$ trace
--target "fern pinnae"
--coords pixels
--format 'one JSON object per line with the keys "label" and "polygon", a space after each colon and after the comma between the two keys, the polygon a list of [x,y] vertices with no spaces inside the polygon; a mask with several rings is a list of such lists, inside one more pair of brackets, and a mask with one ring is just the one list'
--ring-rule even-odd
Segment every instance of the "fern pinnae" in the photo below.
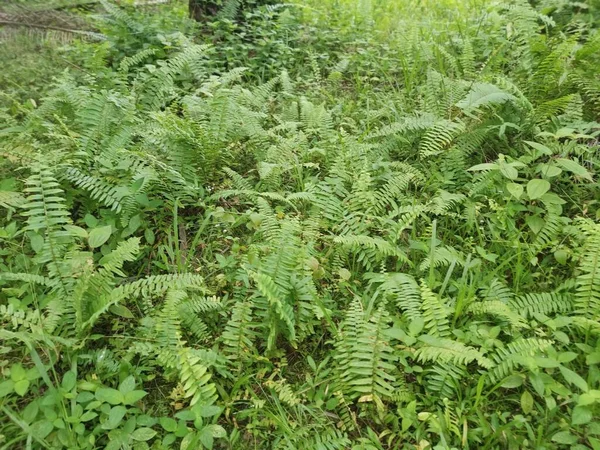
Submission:
{"label": "fern pinnae", "polygon": [[422,335],[418,339],[426,345],[416,350],[415,355],[420,362],[424,362],[429,361],[454,364],[458,366],[466,365],[474,361],[478,363],[481,367],[488,369],[494,366],[494,363],[475,348],[467,346],[457,341],[426,335]]}
{"label": "fern pinnae", "polygon": [[449,310],[440,297],[431,290],[426,284],[424,280],[421,280],[420,285],[420,289],[422,301],[421,307],[422,313],[426,328],[432,336],[442,338],[447,337],[450,333],[450,323],[448,319]]}
{"label": "fern pinnae", "polygon": [[596,224],[581,222],[581,227],[586,237],[583,254],[579,265],[581,273],[577,278],[577,290],[575,296],[575,308],[576,312],[586,318],[593,319],[600,317],[600,226]]}

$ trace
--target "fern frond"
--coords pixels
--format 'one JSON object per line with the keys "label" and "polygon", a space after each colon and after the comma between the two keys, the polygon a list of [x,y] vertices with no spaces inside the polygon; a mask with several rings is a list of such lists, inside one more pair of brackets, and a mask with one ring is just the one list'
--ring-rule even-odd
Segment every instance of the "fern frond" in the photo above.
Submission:
{"label": "fern frond", "polygon": [[237,302],[233,307],[231,317],[226,326],[221,336],[224,346],[223,351],[231,362],[237,365],[238,372],[243,368],[243,363],[247,356],[255,351],[254,341],[258,334],[255,330],[256,325],[252,319],[252,308],[253,306],[251,302],[246,301],[244,302]]}
{"label": "fern frond", "polygon": [[419,147],[419,155],[421,158],[425,158],[440,154],[444,149],[449,147],[450,143],[465,129],[465,125],[463,123],[444,120],[443,121],[439,121],[427,131],[421,140]]}
{"label": "fern frond", "polygon": [[586,237],[584,247],[584,251],[579,264],[580,274],[577,278],[577,290],[575,296],[575,312],[586,318],[593,319],[598,319],[600,316],[600,225],[583,222],[581,228]]}
{"label": "fern frond", "polygon": [[462,380],[468,376],[466,367],[449,363],[436,362],[432,368],[427,370],[425,379],[427,390],[440,398],[455,398],[462,388]]}
{"label": "fern frond", "polygon": [[343,236],[337,236],[334,238],[334,242],[350,249],[353,250],[364,248],[376,251],[379,257],[387,257],[391,256],[396,257],[401,261],[408,262],[408,259],[405,253],[397,247],[382,238],[363,235],[345,235]]}
{"label": "fern frond", "polygon": [[211,375],[206,366],[202,362],[201,358],[193,354],[192,350],[184,347],[179,350],[178,355],[179,368],[180,372],[179,376],[185,392],[185,398],[191,398],[190,403],[192,405],[199,403],[207,405],[213,404],[217,399],[216,387],[213,383],[209,383]]}
{"label": "fern frond", "polygon": [[512,299],[514,294],[506,285],[497,279],[493,279],[488,286],[480,290],[480,294],[485,301],[499,301],[505,303],[509,303]]}
{"label": "fern frond", "polygon": [[119,71],[126,73],[134,66],[138,65],[142,62],[149,57],[154,55],[158,51],[154,48],[149,48],[140,51],[132,56],[123,58],[119,66]]}
{"label": "fern frond", "polygon": [[401,273],[388,273],[384,274],[374,274],[370,279],[370,284],[381,283],[376,292],[381,294],[388,298],[391,298],[400,310],[407,316],[409,320],[414,320],[422,317],[421,308],[421,293],[418,282],[410,275]]}
{"label": "fern frond", "polygon": [[457,103],[456,106],[467,112],[470,112],[479,108],[502,104],[511,101],[516,101],[516,97],[494,85],[489,83],[475,83],[466,97]]}
{"label": "fern frond", "polygon": [[22,206],[26,202],[25,197],[21,193],[4,190],[0,190],[0,206],[9,210],[14,210],[14,209]]}
{"label": "fern frond", "polygon": [[355,299],[348,309],[337,346],[339,352],[335,356],[339,363],[341,381],[347,394],[352,398],[360,397],[359,402],[377,402],[382,398],[389,398],[393,395],[396,379],[393,373],[395,369],[394,362],[396,358],[383,332],[387,325],[388,320],[383,308],[378,309],[370,318],[366,319],[359,299]]}
{"label": "fern frond", "polygon": [[552,345],[552,341],[536,338],[520,338],[510,343],[504,347],[497,349],[492,358],[496,365],[487,372],[490,382],[495,383],[514,372],[515,367],[526,357],[531,357],[544,351]]}
{"label": "fern frond", "polygon": [[555,293],[530,293],[518,297],[511,300],[508,304],[511,310],[516,311],[524,317],[531,317],[533,314],[540,313],[545,315],[555,313],[562,313],[571,311],[573,307],[573,303],[570,295]]}
{"label": "fern frond", "polygon": [[80,170],[74,167],[69,167],[65,172],[65,178],[73,184],[81,189],[89,192],[91,198],[98,201],[107,207],[118,213],[122,210],[122,206],[120,201],[123,196],[117,187],[112,186],[100,179],[96,177],[82,173]]}
{"label": "fern frond", "polygon": [[427,345],[416,350],[415,355],[420,362],[428,362],[451,363],[458,366],[467,365],[474,361],[480,366],[488,369],[494,366],[494,363],[475,348],[467,346],[457,341],[437,337],[428,335],[419,336],[419,340]]}
{"label": "fern frond", "polygon": [[[268,300],[270,307],[272,307],[278,318],[286,325],[289,339],[292,343],[296,339],[295,332],[295,318],[292,306],[285,302],[285,294],[283,294],[270,276],[263,273],[252,273],[251,271],[250,275],[254,280],[260,293]],[[275,344],[274,340],[276,325],[272,324],[272,328],[269,343],[270,350]]]}
{"label": "fern frond", "polygon": [[39,275],[23,273],[0,272],[0,280],[14,281],[18,281],[50,287],[54,286],[56,284],[56,280],[46,277]]}
{"label": "fern frond", "polygon": [[442,301],[440,297],[429,289],[423,280],[421,280],[420,287],[422,302],[421,308],[422,310],[422,316],[425,322],[425,327],[433,337],[444,337],[450,334],[450,324],[448,318],[449,311],[447,306]]}
{"label": "fern frond", "polygon": [[470,304],[467,310],[470,313],[476,315],[485,315],[494,316],[506,321],[516,328],[523,328],[528,326],[527,322],[520,316],[518,312],[522,313],[522,309],[515,308],[512,304],[510,306],[503,302],[496,300],[491,301],[475,302]]}

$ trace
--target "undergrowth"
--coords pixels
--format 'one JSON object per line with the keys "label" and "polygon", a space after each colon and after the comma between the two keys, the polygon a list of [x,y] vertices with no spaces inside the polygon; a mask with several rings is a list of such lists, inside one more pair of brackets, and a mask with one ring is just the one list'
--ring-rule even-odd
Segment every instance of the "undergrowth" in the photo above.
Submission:
{"label": "undergrowth", "polygon": [[[47,59],[12,58],[3,80],[0,175],[0,448],[133,449],[468,449],[600,449],[600,230],[599,185],[600,43],[598,2],[577,3],[558,0],[489,2],[311,1],[243,10],[236,21],[223,16],[200,26],[186,18],[185,3],[140,7],[101,0],[99,9],[85,12],[102,39],[43,43],[66,63],[52,72]],[[11,33],[2,37],[13,46],[24,37]]]}

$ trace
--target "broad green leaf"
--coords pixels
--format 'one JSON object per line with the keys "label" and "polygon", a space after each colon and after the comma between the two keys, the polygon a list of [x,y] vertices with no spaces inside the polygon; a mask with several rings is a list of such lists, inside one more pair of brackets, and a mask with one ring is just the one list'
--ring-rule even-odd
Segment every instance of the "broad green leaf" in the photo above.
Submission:
{"label": "broad green leaf", "polygon": [[471,167],[467,170],[470,171],[481,171],[494,170],[498,170],[499,168],[498,164],[492,163],[482,163],[484,164],[479,164]]}
{"label": "broad green leaf", "polygon": [[567,263],[568,256],[568,252],[563,249],[559,249],[554,252],[554,257],[559,264],[564,265]]}
{"label": "broad green leaf", "polygon": [[19,395],[22,397],[26,394],[29,387],[30,383],[28,380],[19,380],[14,383],[14,391]]}
{"label": "broad green leaf", "polygon": [[185,436],[182,440],[180,446],[180,450],[197,450],[197,443],[198,435],[194,432],[193,432],[185,435]]}
{"label": "broad green leaf", "polygon": [[222,411],[222,408],[218,406],[214,405],[199,405],[194,407],[194,411],[197,411],[200,416],[203,417],[210,417],[214,416],[218,414]]}
{"label": "broad green leaf", "polygon": [[139,215],[134,215],[134,216],[130,218],[127,228],[128,232],[131,233],[135,232],[141,226],[142,222],[142,221]]}
{"label": "broad green leaf", "polygon": [[528,377],[533,387],[538,395],[543,396],[545,391],[545,385],[543,376],[540,374],[532,374]]}
{"label": "broad green leaf", "polygon": [[574,425],[579,425],[586,424],[592,421],[593,417],[593,412],[589,407],[585,406],[577,406],[573,408],[572,417],[572,422],[570,422]]}
{"label": "broad green leaf", "polygon": [[163,448],[174,448],[170,446],[176,441],[177,437],[175,434],[171,433],[165,435],[162,441],[161,441]]}
{"label": "broad green leaf", "polygon": [[115,405],[121,404],[124,402],[124,398],[123,394],[119,391],[115,389],[109,388],[100,388],[96,391],[95,395],[98,400],[102,402],[106,402]]}
{"label": "broad green leaf", "polygon": [[62,388],[66,391],[70,391],[75,387],[76,381],[76,377],[75,373],[71,371],[67,371],[63,377],[62,384],[61,383]]}
{"label": "broad green leaf", "polygon": [[84,217],[84,221],[86,225],[90,228],[96,228],[99,222],[94,216],[90,214],[86,214]]}
{"label": "broad green leaf", "polygon": [[526,217],[526,222],[527,224],[530,228],[533,233],[537,234],[544,227],[545,223],[545,222],[541,217],[537,215],[532,215],[534,216],[530,216]]}
{"label": "broad green leaf", "polygon": [[120,406],[114,406],[110,411],[108,415],[108,420],[102,424],[102,428],[106,430],[111,430],[119,426],[121,422],[127,411],[127,410],[124,406],[118,405]]}
{"label": "broad green leaf", "polygon": [[494,105],[516,100],[516,98],[511,94],[490,83],[479,82],[474,84],[471,90],[463,99],[456,103],[456,106],[464,110],[469,110],[484,106]]}
{"label": "broad green leaf", "polygon": [[561,444],[569,445],[573,444],[578,441],[578,437],[574,435],[567,431],[562,431],[553,435],[552,440],[554,442]]}
{"label": "broad green leaf", "polygon": [[567,363],[572,361],[578,357],[578,354],[574,352],[566,351],[568,352],[562,352],[558,354],[558,358],[557,358],[560,363]]}
{"label": "broad green leaf", "polygon": [[596,351],[596,352],[591,353],[586,356],[586,364],[590,365],[595,364],[599,364],[600,362],[600,351]]}
{"label": "broad green leaf", "polygon": [[586,381],[579,375],[575,372],[563,366],[560,366],[559,369],[561,373],[567,382],[574,385],[583,391],[588,391],[588,386]]}
{"label": "broad green leaf", "polygon": [[518,170],[512,165],[504,162],[500,164],[500,172],[507,178],[511,180],[513,180],[517,179],[519,175]]}
{"label": "broad green leaf", "polygon": [[83,228],[78,226],[72,225],[65,225],[64,227],[70,234],[84,239],[88,238],[88,231]]}
{"label": "broad green leaf", "polygon": [[17,381],[26,379],[27,375],[27,373],[21,364],[15,364],[11,366],[10,372],[10,377],[13,381]]}
{"label": "broad green leaf", "polygon": [[116,304],[117,305],[113,305],[109,308],[110,312],[118,316],[129,319],[135,318],[132,312],[126,307],[125,306]]}
{"label": "broad green leaf", "polygon": [[140,390],[135,390],[125,394],[124,403],[128,405],[133,405],[147,395],[146,391]]}
{"label": "broad green leaf", "polygon": [[33,421],[36,417],[39,411],[39,404],[38,400],[33,400],[35,401],[30,402],[24,409],[22,413],[22,419],[28,424],[33,422]]}
{"label": "broad green leaf", "polygon": [[134,181],[134,182],[132,185],[132,189],[135,193],[137,191],[143,186],[145,179],[144,177],[141,177]]}
{"label": "broad green leaf", "polygon": [[42,251],[44,244],[44,238],[40,235],[36,233],[31,233],[29,237],[30,237],[30,242],[32,250],[36,253],[40,253]]}
{"label": "broad green leaf", "polygon": [[510,389],[519,387],[523,384],[524,380],[524,377],[520,375],[512,375],[510,376],[509,376],[503,380],[501,385],[503,388]]}
{"label": "broad green leaf", "polygon": [[590,405],[597,402],[600,402],[600,391],[598,390],[589,390],[589,391],[580,395],[578,401],[578,405],[583,406]]}
{"label": "broad green leaf", "polygon": [[551,187],[550,183],[546,180],[540,179],[533,179],[528,182],[527,187],[527,194],[531,200],[537,199],[543,196],[547,192],[549,191]]}
{"label": "broad green leaf", "polygon": [[549,205],[562,205],[566,203],[566,201],[556,194],[552,192],[547,192],[547,193],[543,195],[540,199],[544,204]]}
{"label": "broad green leaf", "polygon": [[205,447],[210,450],[213,448],[213,443],[214,441],[213,436],[211,430],[206,427],[200,431],[199,436],[200,441],[203,445]]}
{"label": "broad green leaf", "polygon": [[553,153],[553,151],[545,145],[530,141],[525,141],[526,143],[536,150],[537,150],[542,154],[547,156],[551,156]]}
{"label": "broad green leaf", "polygon": [[54,427],[50,421],[46,420],[43,420],[33,423],[30,428],[33,436],[34,436],[38,439],[45,439],[52,431]]}
{"label": "broad green leaf", "polygon": [[162,426],[165,431],[170,432],[175,432],[177,429],[177,421],[171,418],[167,417],[161,417],[159,420],[160,425]]}
{"label": "broad green leaf", "polygon": [[118,390],[124,395],[134,390],[136,386],[135,378],[131,375],[127,377],[119,384]]}
{"label": "broad green leaf", "polygon": [[186,421],[192,421],[196,419],[196,416],[192,411],[188,410],[183,410],[185,411],[180,411],[175,414],[175,418]]}
{"label": "broad green leaf", "polygon": [[518,199],[520,199],[524,191],[524,189],[522,185],[517,183],[507,183],[506,186],[507,191],[513,196]]}
{"label": "broad green leaf", "polygon": [[6,396],[14,391],[14,381],[12,380],[7,380],[0,383],[0,398],[2,398]]}
{"label": "broad green leaf", "polygon": [[146,427],[136,429],[131,435],[131,438],[137,441],[147,441],[153,438],[157,433],[156,431],[150,428]]}
{"label": "broad green leaf", "polygon": [[424,320],[422,317],[418,317],[414,319],[409,323],[408,331],[412,336],[416,336],[423,330],[424,326]]}
{"label": "broad green leaf", "polygon": [[92,411],[88,411],[86,412],[78,419],[82,422],[86,422],[93,419],[99,415],[96,412]]}
{"label": "broad green leaf", "polygon": [[227,432],[226,431],[222,426],[214,424],[206,425],[205,429],[209,430],[213,437],[216,438],[222,438],[227,436]]}
{"label": "broad green leaf", "polygon": [[534,400],[532,396],[529,392],[530,391],[524,391],[521,397],[520,404],[521,402],[521,407],[524,413],[528,414],[533,410]]}
{"label": "broad green leaf", "polygon": [[158,419],[147,414],[143,414],[141,415],[136,416],[137,420],[137,424],[138,424],[145,427],[152,427],[156,424],[158,423]]}
{"label": "broad green leaf", "polygon": [[88,241],[90,248],[96,248],[101,246],[110,238],[112,231],[112,227],[109,225],[97,228],[95,228],[89,233],[89,237]]}
{"label": "broad green leaf", "polygon": [[153,231],[149,228],[146,228],[144,232],[144,234],[146,241],[148,244],[153,245],[155,242],[155,235]]}
{"label": "broad green leaf", "polygon": [[341,281],[348,281],[351,277],[352,274],[351,273],[348,269],[342,268],[338,271]]}
{"label": "broad green leaf", "polygon": [[559,366],[559,362],[553,358],[545,357],[537,356],[539,357],[534,357],[535,363],[536,363],[538,367],[547,368],[555,368]]}
{"label": "broad green leaf", "polygon": [[554,165],[548,164],[540,164],[538,167],[538,171],[541,173],[544,178],[550,178],[555,177],[561,174],[562,173],[562,169]]}
{"label": "broad green leaf", "polygon": [[582,166],[577,162],[573,160],[564,158],[559,158],[554,161],[558,164],[564,169],[578,176],[586,179],[593,182],[593,179],[590,173]]}

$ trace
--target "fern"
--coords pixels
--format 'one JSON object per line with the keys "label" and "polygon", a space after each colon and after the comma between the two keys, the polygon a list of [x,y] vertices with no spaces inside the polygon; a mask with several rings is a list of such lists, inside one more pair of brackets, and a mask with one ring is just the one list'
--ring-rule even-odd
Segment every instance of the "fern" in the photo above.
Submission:
{"label": "fern", "polygon": [[419,340],[427,345],[416,350],[415,355],[420,362],[425,362],[430,361],[442,363],[451,363],[458,366],[466,365],[474,361],[478,363],[481,367],[489,369],[494,366],[494,363],[475,348],[467,346],[457,341],[427,335],[419,336]]}
{"label": "fern", "polygon": [[195,355],[191,349],[187,348],[181,348],[178,353],[178,359],[181,383],[185,392],[185,398],[189,398],[191,406],[197,403],[208,405],[214,403],[217,399],[216,387],[213,383],[209,383],[211,375],[203,364],[201,358]]}
{"label": "fern", "polygon": [[224,346],[223,350],[227,357],[232,363],[237,365],[237,370],[241,372],[245,360],[255,351],[255,346],[254,341],[259,334],[255,331],[256,326],[252,319],[252,302],[237,302],[233,307],[231,317],[226,326],[221,336]]}
{"label": "fern", "polygon": [[488,301],[471,303],[467,309],[469,313],[480,316],[482,315],[486,315],[500,318],[501,320],[506,321],[512,326],[516,328],[523,328],[528,326],[527,323],[519,314],[523,314],[526,316],[531,310],[527,308],[523,308],[523,304],[519,302],[520,298],[513,302],[508,304],[501,301]]}
{"label": "fern", "polygon": [[450,327],[448,319],[448,315],[449,311],[446,305],[442,301],[442,299],[428,288],[423,280],[421,280],[420,287],[422,302],[421,309],[426,328],[433,337],[445,337],[449,335],[450,331]]}
{"label": "fern", "polygon": [[455,105],[467,112],[470,112],[479,108],[500,104],[511,101],[512,102],[516,101],[516,98],[511,94],[502,90],[493,84],[485,83],[475,83],[467,96]]}
{"label": "fern", "polygon": [[264,296],[275,313],[272,317],[270,324],[271,331],[269,335],[268,348],[272,350],[275,346],[275,341],[277,334],[277,323],[275,320],[275,316],[284,323],[286,327],[289,340],[293,342],[296,338],[295,333],[295,319],[292,307],[284,301],[285,295],[278,287],[270,276],[262,273],[250,273],[249,275],[255,280],[259,293]]}
{"label": "fern", "polygon": [[359,300],[355,299],[351,304],[346,314],[346,318],[342,327],[336,348],[337,352],[335,357],[338,362],[340,377],[344,392],[353,399],[360,397],[358,402],[380,402],[382,398],[391,397],[395,389],[396,378],[393,374],[395,367],[393,363],[396,359],[391,348],[385,339],[383,331],[386,327],[387,318],[385,312],[380,308],[370,317],[366,317]]}
{"label": "fern", "polygon": [[[395,246],[381,238],[367,236],[365,235],[346,235],[344,236],[338,236],[334,238],[334,242],[359,252],[363,247],[373,251],[378,258],[383,258],[391,256],[398,258],[401,261],[407,262],[408,259],[405,253]],[[363,260],[365,256],[359,256],[359,261]]]}
{"label": "fern", "polygon": [[386,297],[391,299],[397,306],[411,321],[422,317],[421,306],[421,293],[419,285],[414,278],[409,275],[400,273],[390,273],[388,274],[379,274],[369,277],[372,284],[381,283],[377,289],[377,293],[380,293]]}
{"label": "fern", "polygon": [[92,176],[86,175],[76,168],[74,167],[69,167],[65,172],[65,177],[76,186],[84,190],[89,192],[92,199],[97,200],[118,213],[121,211],[122,207],[120,200],[123,196],[116,187],[110,186],[102,180]]}
{"label": "fern", "polygon": [[571,311],[573,307],[573,303],[569,295],[554,293],[531,293],[512,299],[509,303],[510,308],[525,317],[531,317],[534,313],[539,313],[547,315],[554,313],[563,313]]}
{"label": "fern", "polygon": [[522,363],[523,358],[534,356],[546,350],[552,345],[551,341],[535,338],[522,338],[513,341],[504,347],[497,349],[495,353],[491,357],[495,364],[487,373],[490,382],[495,383],[511,374],[517,366]]}
{"label": "fern", "polygon": [[461,391],[461,382],[468,376],[466,368],[463,366],[458,366],[454,364],[437,362],[433,366],[427,373],[426,378],[426,386],[429,392],[434,395],[449,399],[456,397]]}
{"label": "fern", "polygon": [[590,319],[597,319],[600,315],[600,225],[583,222],[581,226],[586,237],[584,252],[581,258],[580,265],[580,274],[577,278],[577,291],[575,295],[575,309],[576,313]]}

